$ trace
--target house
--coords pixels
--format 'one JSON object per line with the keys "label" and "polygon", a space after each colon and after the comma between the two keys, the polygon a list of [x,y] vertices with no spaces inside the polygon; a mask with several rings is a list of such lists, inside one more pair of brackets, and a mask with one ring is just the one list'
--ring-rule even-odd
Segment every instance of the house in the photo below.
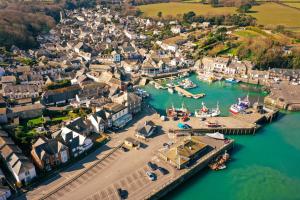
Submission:
{"label": "house", "polygon": [[14,76],[2,76],[1,79],[1,84],[4,85],[15,85],[16,83],[16,77]]}
{"label": "house", "polygon": [[16,181],[17,185],[25,184],[29,183],[32,179],[36,177],[36,173],[35,168],[31,161],[26,157],[23,154],[20,148],[16,146],[12,140],[7,136],[9,135],[1,134],[0,139],[0,153],[2,158],[7,166],[7,167],[12,174]]}
{"label": "house", "polygon": [[116,128],[121,128],[125,126],[128,122],[132,120],[132,114],[128,113],[128,108],[125,106],[121,104],[115,103],[114,102],[105,105],[104,108],[107,114],[107,116],[111,118],[112,122],[112,126]]}
{"label": "house", "polygon": [[155,124],[151,121],[146,121],[146,122],[138,124],[137,127],[135,134],[136,137],[144,139],[151,137],[156,132],[156,128]]}
{"label": "house", "polygon": [[32,98],[37,98],[39,97],[40,87],[37,85],[6,85],[3,89],[3,96],[11,99],[15,99]]}
{"label": "house", "polygon": [[139,141],[134,139],[135,138],[127,137],[124,141],[124,145],[127,147],[131,149],[134,148],[138,149],[140,147],[140,143]]}
{"label": "house", "polygon": [[181,26],[177,25],[176,26],[172,26],[170,30],[172,30],[170,31],[175,34],[179,34],[183,31],[182,30]]}
{"label": "house", "polygon": [[89,120],[95,132],[99,133],[103,133],[106,129],[112,127],[112,121],[110,117],[108,116],[107,115],[104,110],[100,110],[96,112],[87,116],[87,120]]}
{"label": "house", "polygon": [[10,109],[12,109],[12,113],[13,117],[19,117],[21,119],[27,119],[34,118],[42,116],[44,108],[45,108],[42,104],[38,103],[34,104],[21,106],[17,106]]}
{"label": "house", "polygon": [[36,142],[32,145],[31,155],[33,159],[35,164],[37,165],[39,169],[49,171],[54,167],[67,162],[69,159],[69,151],[68,147],[63,144],[59,141],[55,139],[50,139],[43,137],[39,137]]}
{"label": "house", "polygon": [[68,122],[67,122],[65,126],[69,129],[75,132],[79,133],[84,136],[86,137],[90,135],[91,131],[93,130],[91,125],[88,120],[83,119],[85,118],[78,117],[74,119]]}
{"label": "house", "polygon": [[52,138],[54,138],[58,140],[63,144],[67,146],[69,150],[69,153],[70,157],[76,157],[89,149],[93,146],[93,143],[91,139],[83,135],[82,134],[72,130],[65,126],[58,131],[52,134]]}
{"label": "house", "polygon": [[150,60],[145,60],[141,67],[141,73],[142,75],[151,76],[155,76],[163,72],[163,69],[159,66],[153,62],[148,61]]}
{"label": "house", "polygon": [[74,99],[77,94],[79,93],[80,89],[81,89],[79,85],[72,85],[74,86],[70,86],[62,88],[51,90],[46,91],[43,95],[42,93],[42,98],[41,100],[43,104],[48,105],[52,105],[63,104],[68,102]]}
{"label": "house", "polygon": [[190,136],[181,139],[174,144],[168,148],[164,149],[161,149],[158,154],[159,157],[163,160],[170,163],[170,164],[178,169],[182,169],[193,163],[195,161],[206,154],[207,154],[210,149],[210,146],[202,142],[199,136]]}
{"label": "house", "polygon": [[127,107],[128,108],[128,112],[132,114],[132,115],[136,114],[141,111],[141,108],[142,98],[135,94],[131,92],[122,92],[116,95],[112,96],[112,98],[111,98],[113,102],[121,104]]}
{"label": "house", "polygon": [[5,108],[0,108],[0,122],[1,124],[9,122],[8,121],[7,110],[9,109]]}
{"label": "house", "polygon": [[0,184],[0,200],[5,200],[9,199],[10,195],[11,197],[11,192],[8,186],[4,186]]}

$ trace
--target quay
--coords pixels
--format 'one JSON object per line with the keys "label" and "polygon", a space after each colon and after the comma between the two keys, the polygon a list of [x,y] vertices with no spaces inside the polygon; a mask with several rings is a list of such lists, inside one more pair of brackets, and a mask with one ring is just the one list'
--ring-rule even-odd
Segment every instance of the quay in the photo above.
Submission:
{"label": "quay", "polygon": [[204,97],[205,95],[204,93],[194,94],[193,94],[186,90],[178,86],[175,86],[175,90],[179,93],[180,93],[184,96],[190,98],[194,98],[196,99]]}

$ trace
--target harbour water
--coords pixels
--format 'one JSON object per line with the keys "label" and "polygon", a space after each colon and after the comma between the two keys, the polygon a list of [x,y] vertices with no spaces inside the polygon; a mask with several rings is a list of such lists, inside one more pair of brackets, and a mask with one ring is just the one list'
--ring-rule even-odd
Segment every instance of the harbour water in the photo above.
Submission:
{"label": "harbour water", "polygon": [[[300,172],[299,168],[300,164],[300,113],[281,113],[278,120],[264,127],[255,136],[231,136],[237,141],[232,155],[232,159],[229,163],[226,170],[216,172],[206,169],[171,192],[164,199],[180,200],[209,199],[244,200],[293,200],[300,199]],[[153,96],[147,101],[163,115],[167,106],[173,105],[177,107],[181,106],[182,102],[192,111],[200,107],[203,100],[209,107],[214,107],[218,100],[220,105],[223,115],[228,115],[228,108],[237,98],[248,94],[254,99],[262,99],[263,95],[262,93],[248,91],[247,89],[242,89],[237,85],[230,85],[223,82],[218,82],[211,84],[204,83],[197,80],[195,75],[189,77],[200,87],[190,90],[193,93],[205,92],[207,96],[202,99],[190,99],[182,97],[177,94],[169,94],[167,90],[158,90],[148,85],[145,89]]]}

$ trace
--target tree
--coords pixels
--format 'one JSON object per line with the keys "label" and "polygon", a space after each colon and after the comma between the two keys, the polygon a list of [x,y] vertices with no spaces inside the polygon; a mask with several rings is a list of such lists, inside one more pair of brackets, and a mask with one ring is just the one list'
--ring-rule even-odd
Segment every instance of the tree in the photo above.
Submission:
{"label": "tree", "polygon": [[189,12],[184,14],[183,17],[184,22],[192,23],[194,18],[196,15],[193,11],[191,11]]}
{"label": "tree", "polygon": [[160,19],[162,16],[162,12],[160,10],[157,15]]}
{"label": "tree", "polygon": [[244,3],[246,4],[243,4],[239,7],[237,11],[241,13],[248,13],[252,7],[253,6],[249,3]]}

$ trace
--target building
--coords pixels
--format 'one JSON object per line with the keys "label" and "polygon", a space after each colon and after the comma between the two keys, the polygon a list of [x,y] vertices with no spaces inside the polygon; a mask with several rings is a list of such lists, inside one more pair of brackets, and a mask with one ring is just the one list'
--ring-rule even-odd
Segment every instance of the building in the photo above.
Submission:
{"label": "building", "polygon": [[131,92],[123,92],[116,95],[115,95],[111,98],[113,102],[121,104],[127,107],[128,108],[128,112],[132,114],[132,115],[136,114],[141,111],[141,108],[142,98],[135,94]]}
{"label": "building", "polygon": [[191,136],[183,138],[182,138],[177,142],[168,148],[161,149],[158,154],[159,157],[170,164],[178,169],[182,169],[193,163],[193,162],[197,160],[204,155],[207,154],[210,149],[208,145],[202,142],[199,137],[195,136]]}
{"label": "building", "polygon": [[41,100],[43,104],[48,105],[52,105],[63,104],[69,102],[74,99],[77,94],[79,93],[80,89],[81,89],[79,85],[74,85],[72,86],[66,87],[53,90],[49,90],[44,93]]}
{"label": "building", "polygon": [[15,99],[32,98],[37,98],[39,97],[40,87],[37,85],[6,85],[3,89],[3,96],[11,99]]}
{"label": "building", "polygon": [[132,120],[132,114],[129,113],[127,107],[121,104],[115,103],[114,102],[105,105],[104,108],[107,114],[107,116],[111,118],[112,122],[112,126],[116,128],[121,128],[125,126],[128,122]]}
{"label": "building", "polygon": [[13,117],[19,117],[21,119],[27,119],[34,118],[42,116],[44,108],[45,108],[42,104],[38,103],[34,104],[21,106],[17,106],[12,108],[12,113]]}
{"label": "building", "polygon": [[93,143],[91,139],[83,135],[82,134],[72,130],[67,127],[64,126],[58,131],[52,134],[52,138],[54,138],[61,142],[63,144],[67,146],[69,150],[69,153],[70,157],[76,157],[89,149],[93,146]]}
{"label": "building", "polygon": [[43,137],[39,137],[36,142],[32,145],[31,155],[33,159],[35,164],[37,165],[39,169],[44,170],[50,171],[53,167],[59,166],[61,164],[66,163],[69,159],[69,151],[68,147],[63,144],[59,141],[55,139],[50,139]]}
{"label": "building", "polygon": [[31,161],[26,157],[23,154],[20,148],[17,146],[15,144],[11,139],[5,132],[1,132],[0,141],[0,153],[3,160],[9,170],[12,174],[16,181],[17,185],[20,185],[29,183],[32,179],[36,177],[36,173],[35,168]]}
{"label": "building", "polygon": [[155,134],[156,130],[156,128],[155,124],[151,121],[146,121],[146,122],[138,124],[137,127],[135,134],[136,137],[144,139],[148,138]]}

